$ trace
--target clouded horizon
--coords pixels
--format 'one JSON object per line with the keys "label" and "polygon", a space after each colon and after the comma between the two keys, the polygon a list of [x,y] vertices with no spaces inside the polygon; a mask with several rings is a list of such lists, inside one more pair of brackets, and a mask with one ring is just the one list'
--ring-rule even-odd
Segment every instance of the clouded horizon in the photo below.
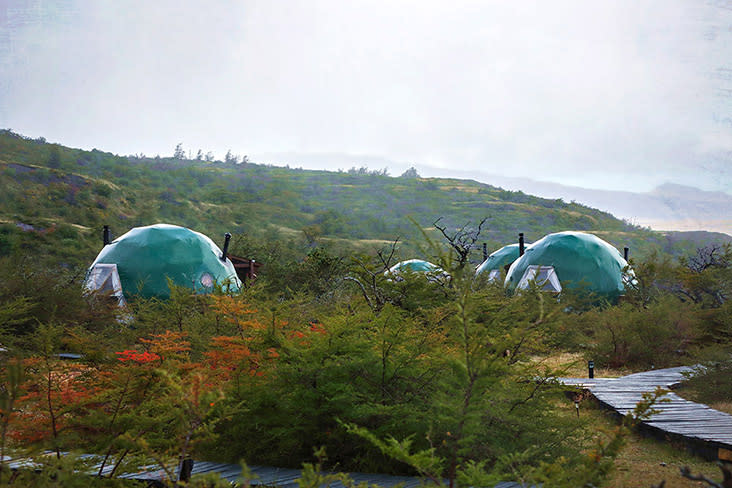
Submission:
{"label": "clouded horizon", "polygon": [[[375,161],[440,170],[531,178],[593,188],[645,191],[669,181],[732,194],[732,1],[492,1],[239,1],[7,0],[0,4],[0,127],[75,147],[96,148],[121,154],[170,155],[179,141],[188,150],[212,151],[221,159],[227,150],[270,162],[320,169],[335,169],[333,161],[313,162],[312,154],[338,154]],[[267,160],[268,155],[289,155],[293,160]]]}

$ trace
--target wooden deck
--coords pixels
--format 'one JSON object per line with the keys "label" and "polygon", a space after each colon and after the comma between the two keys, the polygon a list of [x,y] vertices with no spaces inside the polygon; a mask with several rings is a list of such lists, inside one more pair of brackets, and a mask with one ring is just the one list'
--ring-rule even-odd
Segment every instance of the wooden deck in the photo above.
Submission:
{"label": "wooden deck", "polygon": [[[699,454],[709,459],[732,459],[732,415],[715,410],[705,405],[686,400],[674,393],[670,392],[662,397],[667,400],[654,406],[659,412],[642,423],[641,427],[654,434],[685,441],[689,445]],[[683,373],[691,371],[689,366],[647,371],[613,379],[603,378],[586,379],[576,378],[561,378],[562,382],[567,385],[573,385],[588,389],[596,399],[606,406],[624,415],[633,410],[645,392],[652,392],[658,387],[669,389],[673,388],[685,379]]]}

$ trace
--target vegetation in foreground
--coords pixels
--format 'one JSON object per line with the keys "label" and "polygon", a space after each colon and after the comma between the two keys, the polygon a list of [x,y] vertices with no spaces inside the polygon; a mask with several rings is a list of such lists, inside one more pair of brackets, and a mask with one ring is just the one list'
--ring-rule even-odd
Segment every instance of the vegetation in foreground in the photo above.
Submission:
{"label": "vegetation in foreground", "polygon": [[[619,305],[602,304],[595,298],[565,295],[558,299],[534,289],[508,298],[500,287],[474,282],[470,264],[428,240],[428,249],[454,278],[449,282],[434,283],[417,274],[393,281],[382,273],[399,257],[396,248],[371,255],[334,256],[327,248],[313,247],[304,259],[271,269],[241,295],[192,296],[187,289],[173,288],[170,301],[132,299],[129,310],[120,311],[104,297],[83,295],[78,271],[47,267],[15,255],[0,259],[0,322],[3,346],[0,448],[5,455],[30,456],[42,463],[44,451],[61,461],[65,452],[94,453],[105,461],[97,476],[111,479],[154,460],[176,481],[179,460],[188,458],[298,467],[302,462],[319,462],[313,453],[320,448],[327,454],[324,469],[397,473],[447,479],[451,486],[483,486],[505,478],[555,486],[580,486],[605,480],[626,435],[617,429],[599,437],[584,419],[566,415],[568,401],[552,378],[564,373],[535,360],[559,352],[582,353],[602,365],[643,369],[695,362],[710,354],[729,353],[732,334],[728,299],[731,283],[730,248],[707,249],[679,263],[656,257],[635,264],[637,284]],[[3,465],[0,482],[20,486]],[[79,360],[60,360],[61,352],[82,354]],[[659,346],[648,351],[649,339]]]}
{"label": "vegetation in foreground", "polygon": [[708,362],[694,374],[678,389],[677,393],[683,397],[693,401],[706,404],[715,409],[728,413],[732,416],[732,395],[728,392],[732,391],[732,363],[728,356],[720,360]]}
{"label": "vegetation in foreground", "polygon": [[[567,399],[551,378],[566,371],[547,359],[564,354],[594,359],[597,369],[636,370],[728,358],[732,331],[730,247],[711,245],[691,254],[691,244],[629,225],[596,210],[463,181],[419,178],[414,174],[395,179],[361,169],[340,173],[314,172],[199,159],[127,157],[66,148],[3,131],[0,136],[0,209],[0,343],[3,347],[0,377],[0,454],[31,458],[48,468],[40,474],[11,474],[0,461],[0,485],[25,486],[30,482],[52,486],[120,486],[120,475],[155,460],[175,481],[181,457],[290,466],[320,462],[324,468],[433,476],[460,486],[484,486],[498,479],[525,480],[551,486],[577,486],[612,479],[612,462],[627,435],[619,428],[596,436],[597,419],[567,415]],[[136,299],[122,312],[104,297],[84,295],[80,284],[99,245],[95,230],[108,223],[117,230],[164,220],[213,234],[234,230],[233,253],[266,263],[261,277],[241,295],[194,296],[176,287],[170,301]],[[471,246],[464,255],[430,242],[439,213],[450,214],[439,224],[453,230],[478,217],[491,216],[483,230],[490,249],[507,243],[519,228],[532,240],[550,231],[570,229],[595,231],[620,247],[631,244],[637,283],[620,304],[611,306],[594,297],[544,295],[535,290],[508,298],[500,288],[472,281],[471,264],[481,253]],[[398,260],[412,257],[419,252],[452,273],[452,282],[432,283],[417,275],[390,281],[382,272]],[[95,453],[105,466],[96,476],[74,474],[84,462],[73,453]],[[723,394],[719,402],[729,401],[729,389],[708,387],[728,373],[710,367],[704,394]],[[408,240],[403,247],[370,251],[398,234]],[[407,213],[421,224],[404,233]],[[81,353],[79,360],[61,360],[58,353]],[[313,487],[323,481],[311,471],[308,479]]]}

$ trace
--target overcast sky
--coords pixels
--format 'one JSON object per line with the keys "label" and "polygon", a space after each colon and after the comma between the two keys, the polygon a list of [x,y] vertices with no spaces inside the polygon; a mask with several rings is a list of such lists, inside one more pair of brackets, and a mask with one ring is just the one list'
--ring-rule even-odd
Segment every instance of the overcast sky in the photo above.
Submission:
{"label": "overcast sky", "polygon": [[393,174],[412,164],[427,173],[476,172],[528,177],[594,188],[647,190],[668,181],[732,193],[732,0],[484,1],[321,0],[251,1],[0,0],[0,127],[74,147],[97,148],[121,154],[171,155],[177,142],[189,150],[213,151],[220,159],[228,149],[258,161],[334,169],[361,160],[373,168],[389,165]]}

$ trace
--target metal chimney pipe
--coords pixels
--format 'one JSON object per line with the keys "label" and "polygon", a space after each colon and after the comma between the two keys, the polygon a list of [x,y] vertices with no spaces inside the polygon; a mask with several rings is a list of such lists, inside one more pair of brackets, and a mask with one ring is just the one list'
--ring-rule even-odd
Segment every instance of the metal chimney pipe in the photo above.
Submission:
{"label": "metal chimney pipe", "polygon": [[231,234],[227,232],[225,235],[225,240],[222,255],[220,259],[223,261],[227,260],[228,249],[231,237]]}
{"label": "metal chimney pipe", "polygon": [[624,259],[627,261],[629,257],[629,247],[625,246],[627,247],[624,247]]}
{"label": "metal chimney pipe", "polygon": [[523,233],[519,233],[519,256],[523,256],[524,254],[525,249],[524,240],[524,235]]}
{"label": "metal chimney pipe", "polygon": [[109,225],[104,225],[103,228],[103,245],[105,246],[111,243],[111,235]]}
{"label": "metal chimney pipe", "polygon": [[487,247],[487,243],[484,242],[482,245],[483,255],[483,261],[487,260],[488,256]]}

